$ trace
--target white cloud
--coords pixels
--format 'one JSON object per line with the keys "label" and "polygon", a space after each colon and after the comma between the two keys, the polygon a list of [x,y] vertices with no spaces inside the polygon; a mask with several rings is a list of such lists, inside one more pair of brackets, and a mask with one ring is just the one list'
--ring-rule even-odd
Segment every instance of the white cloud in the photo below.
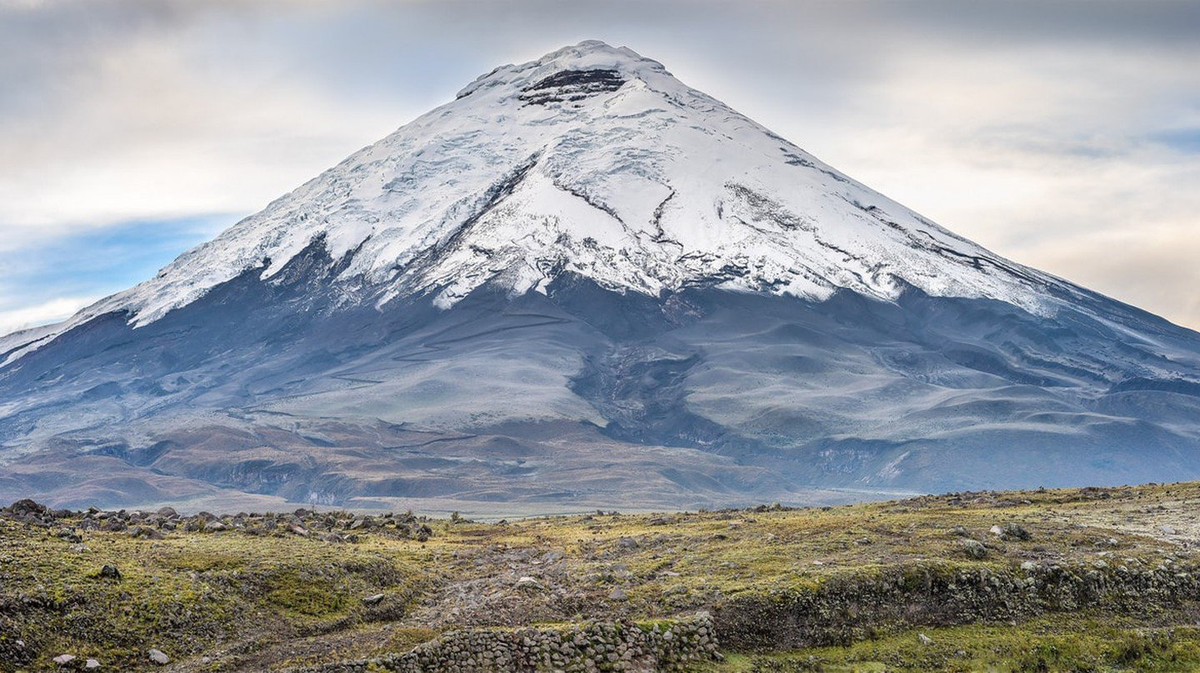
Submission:
{"label": "white cloud", "polygon": [[128,31],[126,39],[83,44],[87,63],[51,67],[52,77],[17,83],[29,89],[30,108],[0,117],[0,251],[23,247],[52,237],[139,219],[175,217],[214,212],[251,212],[407,120],[416,110],[346,105],[301,76],[283,77],[266,66],[249,64],[242,72],[226,71],[230,63],[208,70],[204,62],[219,45],[208,44],[204,33],[221,27],[201,22],[174,29]]}
{"label": "white cloud", "polygon": [[57,322],[64,320],[83,308],[97,301],[101,297],[60,297],[39,304],[8,310],[0,310],[0,336],[6,335],[16,331]]}
{"label": "white cloud", "polygon": [[941,50],[921,47],[896,53],[890,72],[859,87],[854,103],[830,109],[779,114],[778,130],[867,184],[997,252],[1192,327],[1200,327],[1200,305],[1194,291],[1200,281],[1200,189],[1200,154],[1181,152],[1151,138],[1156,130],[1176,124],[1196,129],[1200,107],[1200,71],[1154,53],[1114,53],[1083,45],[1067,50],[1021,48],[1008,54],[959,52],[951,59]]}

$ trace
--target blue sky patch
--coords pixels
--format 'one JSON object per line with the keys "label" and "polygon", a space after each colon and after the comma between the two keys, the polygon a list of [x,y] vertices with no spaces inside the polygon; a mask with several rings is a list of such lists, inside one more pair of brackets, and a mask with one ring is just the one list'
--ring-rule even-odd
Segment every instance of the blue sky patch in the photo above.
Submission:
{"label": "blue sky patch", "polygon": [[1185,128],[1156,133],[1151,137],[1153,141],[1165,145],[1178,152],[1188,154],[1200,154],[1200,128]]}
{"label": "blue sky patch", "polygon": [[188,217],[131,221],[49,240],[42,244],[0,253],[0,312],[38,305],[62,297],[85,297],[111,294],[153,277],[159,269],[190,248],[211,238],[237,221],[239,216],[227,214],[208,214]]}

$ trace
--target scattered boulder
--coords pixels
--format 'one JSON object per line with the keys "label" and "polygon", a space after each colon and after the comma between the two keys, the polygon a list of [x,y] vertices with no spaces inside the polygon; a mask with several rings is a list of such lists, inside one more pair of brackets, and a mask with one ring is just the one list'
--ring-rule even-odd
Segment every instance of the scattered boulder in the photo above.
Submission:
{"label": "scattered boulder", "polygon": [[52,661],[57,665],[61,667],[70,666],[74,662],[77,657],[70,654],[62,654],[53,658]]}
{"label": "scattered boulder", "polygon": [[84,666],[84,670],[97,670],[101,668],[101,665],[99,661],[95,659],[87,659]]}
{"label": "scattered boulder", "polygon": [[1010,522],[1003,525],[993,525],[990,530],[992,534],[997,536],[1004,540],[1016,540],[1027,541],[1033,538],[1028,531],[1018,524]]}
{"label": "scattered boulder", "polygon": [[971,558],[976,559],[983,559],[987,557],[988,551],[984,545],[978,541],[973,539],[964,539],[961,543],[964,553]]}
{"label": "scattered boulder", "polygon": [[610,600],[619,601],[624,601],[628,599],[627,594],[622,588],[618,587],[613,589],[610,593],[608,597]]}
{"label": "scattered boulder", "polygon": [[138,526],[131,529],[130,534],[133,537],[139,539],[160,540],[165,538],[165,535],[159,531],[153,528],[144,526]]}
{"label": "scattered boulder", "polygon": [[930,637],[923,633],[918,633],[918,640],[924,645],[931,645],[933,641]]}
{"label": "scattered boulder", "polygon": [[170,658],[163,651],[156,649],[150,649],[148,652],[148,656],[151,662],[157,665],[165,665],[170,663]]}
{"label": "scattered boulder", "polygon": [[523,576],[518,579],[515,586],[519,589],[530,591],[535,591],[543,588],[541,583],[533,577],[527,576]]}
{"label": "scattered boulder", "polygon": [[[11,504],[8,508],[9,513],[18,516],[24,516],[28,515],[41,516],[50,513],[50,509],[31,499],[22,499]],[[71,655],[62,655],[66,657]]]}
{"label": "scattered boulder", "polygon": [[109,564],[104,564],[97,575],[103,579],[109,579],[119,581],[122,579],[122,574],[116,566]]}
{"label": "scattered boulder", "polygon": [[128,526],[125,521],[118,518],[109,518],[102,527],[103,530],[113,532],[120,532],[126,530]]}
{"label": "scattered boulder", "polygon": [[370,606],[378,604],[384,600],[385,594],[381,593],[365,596],[362,601],[365,605]]}

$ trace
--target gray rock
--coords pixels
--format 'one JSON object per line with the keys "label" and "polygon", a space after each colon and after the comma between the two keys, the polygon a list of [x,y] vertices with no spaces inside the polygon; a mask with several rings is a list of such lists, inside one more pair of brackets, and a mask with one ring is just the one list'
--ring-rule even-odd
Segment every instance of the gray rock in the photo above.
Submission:
{"label": "gray rock", "polygon": [[62,654],[53,658],[53,662],[59,666],[64,667],[70,665],[76,658],[76,656],[69,654]]}
{"label": "gray rock", "polygon": [[170,663],[170,658],[163,651],[156,649],[150,649],[148,652],[149,659],[157,665],[165,665]]}
{"label": "gray rock", "polygon": [[99,661],[95,659],[87,659],[84,666],[84,670],[97,670],[101,668],[101,665]]}
{"label": "gray rock", "polygon": [[982,559],[987,557],[988,551],[986,547],[981,543],[972,539],[964,539],[961,543],[964,552],[970,557],[976,559]]}
{"label": "gray rock", "polygon": [[386,594],[380,593],[364,597],[362,601],[366,606],[375,605],[381,602],[384,598]]}
{"label": "gray rock", "polygon": [[1002,526],[996,525],[991,527],[990,532],[1004,540],[1019,540],[1026,541],[1032,539],[1032,535],[1028,531],[1018,524],[1014,523],[1007,523]]}
{"label": "gray rock", "polygon": [[1032,535],[1028,531],[1018,524],[1014,523],[1008,523],[1003,527],[1004,535],[1006,538],[1026,541],[1032,539]]}
{"label": "gray rock", "polygon": [[542,585],[535,578],[528,576],[523,576],[516,581],[516,588],[529,591],[533,591],[542,589]]}
{"label": "gray rock", "polygon": [[618,587],[609,593],[609,599],[619,601],[624,601],[628,599],[626,592],[622,588]]}
{"label": "gray rock", "polygon": [[141,539],[160,540],[166,536],[154,528],[139,526],[132,529],[130,533],[132,537]]}

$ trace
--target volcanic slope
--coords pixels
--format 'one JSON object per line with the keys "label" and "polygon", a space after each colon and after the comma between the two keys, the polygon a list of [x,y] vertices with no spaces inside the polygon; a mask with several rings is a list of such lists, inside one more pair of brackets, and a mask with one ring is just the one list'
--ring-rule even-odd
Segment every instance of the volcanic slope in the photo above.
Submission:
{"label": "volcanic slope", "polygon": [[173,262],[153,279],[97,303],[61,324],[0,337],[0,496],[30,496],[63,505],[326,503],[362,507],[404,505],[473,511],[545,512],[602,506],[681,508],[775,500],[800,503],[963,488],[1104,484],[1200,477],[1200,334],[995,255],[858,183],[628,49],[587,41],[522,65],[501,66],[467,86],[455,100],[422,116]]}

